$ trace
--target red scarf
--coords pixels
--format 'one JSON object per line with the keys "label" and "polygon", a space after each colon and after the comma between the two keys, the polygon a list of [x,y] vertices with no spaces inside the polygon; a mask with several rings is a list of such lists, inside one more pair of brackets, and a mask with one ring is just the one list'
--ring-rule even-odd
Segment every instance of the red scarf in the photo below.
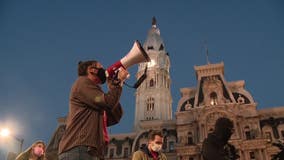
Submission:
{"label": "red scarf", "polygon": [[158,153],[153,151],[150,151],[151,154],[154,160],[158,160]]}
{"label": "red scarf", "polygon": [[103,118],[103,132],[105,143],[108,144],[109,142],[109,138],[107,128],[107,116],[106,111],[104,111]]}

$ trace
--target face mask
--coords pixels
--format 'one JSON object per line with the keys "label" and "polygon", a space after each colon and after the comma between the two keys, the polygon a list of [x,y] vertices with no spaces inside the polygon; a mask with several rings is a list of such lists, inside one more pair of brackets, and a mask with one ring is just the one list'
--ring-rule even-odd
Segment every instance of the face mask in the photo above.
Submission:
{"label": "face mask", "polygon": [[151,149],[156,152],[158,152],[162,149],[162,145],[159,145],[154,143],[154,144],[151,145]]}
{"label": "face mask", "polygon": [[43,155],[43,149],[41,147],[35,146],[37,147],[34,147],[33,151],[35,155],[39,157]]}
{"label": "face mask", "polygon": [[99,78],[102,84],[104,84],[106,80],[105,69],[101,68],[99,68],[98,71],[97,75]]}

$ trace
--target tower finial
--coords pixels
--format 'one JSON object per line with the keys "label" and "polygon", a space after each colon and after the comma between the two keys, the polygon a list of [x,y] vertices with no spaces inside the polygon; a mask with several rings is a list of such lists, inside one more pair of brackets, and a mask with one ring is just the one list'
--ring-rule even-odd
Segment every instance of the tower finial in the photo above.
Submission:
{"label": "tower finial", "polygon": [[210,64],[208,51],[208,47],[206,45],[206,54],[207,64]]}
{"label": "tower finial", "polygon": [[204,40],[202,49],[204,47],[206,55],[206,58],[207,64],[210,64],[209,57],[208,49],[207,42],[208,41]]}
{"label": "tower finial", "polygon": [[156,28],[156,20],[155,15],[152,19],[152,26],[155,26]]}

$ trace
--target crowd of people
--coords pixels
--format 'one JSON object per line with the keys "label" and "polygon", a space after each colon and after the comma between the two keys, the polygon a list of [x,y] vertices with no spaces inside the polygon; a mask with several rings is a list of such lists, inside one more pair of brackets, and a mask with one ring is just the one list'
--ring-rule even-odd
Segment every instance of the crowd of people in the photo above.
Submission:
{"label": "crowd of people", "polygon": [[[123,110],[119,101],[122,93],[123,82],[126,80],[129,75],[128,71],[125,68],[121,67],[115,78],[106,77],[105,70],[101,63],[95,60],[89,60],[91,61],[79,62],[78,67],[78,77],[71,89],[69,101],[69,110],[63,135],[60,138],[57,155],[56,158],[60,160],[99,160],[104,159],[104,152],[109,142],[107,127],[117,124],[122,116]],[[232,120],[222,117],[216,121],[214,132],[208,134],[207,138],[203,141],[202,148],[202,156],[204,160],[234,160],[239,159],[236,149],[232,144],[228,143],[229,140],[234,131],[234,126]],[[148,135],[148,144],[143,146],[132,154],[132,160],[167,160],[166,154],[162,153],[162,148],[164,137],[161,131],[151,131]],[[46,153],[46,144],[42,141],[37,141],[28,148],[17,156],[16,160],[47,160]],[[105,93],[100,86],[106,82],[109,90]]]}
{"label": "crowd of people", "polygon": [[[78,77],[71,89],[69,101],[69,111],[66,122],[66,126],[58,147],[58,160],[99,160],[104,159],[104,152],[106,147],[109,142],[107,127],[118,123],[123,113],[122,107],[119,102],[122,91],[123,82],[126,80],[129,75],[128,71],[125,68],[121,67],[115,78],[108,78],[105,73],[106,72],[101,63],[95,60],[89,60],[91,61],[79,62],[78,67]],[[228,156],[223,149],[225,145],[229,146],[227,142],[232,134],[233,124],[229,119],[222,119],[216,122],[216,130],[204,141],[203,148],[203,156],[205,160],[216,159],[222,160],[222,157]],[[141,148],[133,153],[132,160],[146,160],[150,159],[157,160],[165,160],[167,159],[166,155],[161,152],[164,138],[161,131],[152,131],[148,137],[148,145]],[[16,158],[16,160],[42,160],[46,159],[45,154],[45,143],[41,141],[37,141],[30,147]],[[106,82],[109,90],[105,93],[100,86]],[[228,126],[227,128],[223,126]]]}

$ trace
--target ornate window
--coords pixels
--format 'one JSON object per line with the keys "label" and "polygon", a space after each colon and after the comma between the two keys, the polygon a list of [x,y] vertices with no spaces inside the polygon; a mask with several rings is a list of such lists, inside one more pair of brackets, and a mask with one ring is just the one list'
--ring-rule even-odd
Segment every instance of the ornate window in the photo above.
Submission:
{"label": "ornate window", "polygon": [[249,126],[246,126],[244,130],[246,140],[247,139],[248,140],[252,139],[252,138]]}
{"label": "ornate window", "polygon": [[255,160],[255,154],[252,150],[250,153],[249,151],[250,159],[251,160]]}
{"label": "ornate window", "polygon": [[241,104],[244,104],[245,102],[244,96],[243,98],[240,94],[238,98],[237,97],[237,102]]}
{"label": "ornate window", "polygon": [[194,144],[193,141],[193,137],[192,132],[188,132],[188,145],[190,145]]}
{"label": "ornate window", "polygon": [[126,146],[124,149],[124,155],[123,153],[124,158],[128,157],[128,151],[129,153],[128,149],[129,150]]}
{"label": "ornate window", "polygon": [[188,100],[185,105],[185,110],[190,110],[188,109],[193,108],[189,101],[190,100]]}
{"label": "ornate window", "polygon": [[217,105],[217,93],[215,92],[211,92],[210,95],[210,104],[213,105]]}
{"label": "ornate window", "polygon": [[149,98],[148,98],[146,103],[147,107],[147,111],[153,111],[154,109],[154,99],[155,98],[151,97]]}
{"label": "ornate window", "polygon": [[265,139],[266,137],[269,141],[270,143],[272,140],[271,132],[265,132]]}

